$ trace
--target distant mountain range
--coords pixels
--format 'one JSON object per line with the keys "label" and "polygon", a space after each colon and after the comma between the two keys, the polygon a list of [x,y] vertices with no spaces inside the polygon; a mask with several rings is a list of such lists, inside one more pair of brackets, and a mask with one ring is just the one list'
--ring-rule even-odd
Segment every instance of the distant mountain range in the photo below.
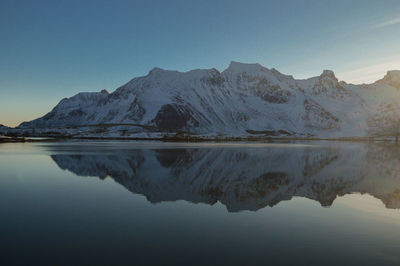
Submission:
{"label": "distant mountain range", "polygon": [[389,71],[384,78],[371,84],[355,85],[338,80],[332,71],[326,70],[319,76],[301,80],[285,75],[274,69],[269,69],[257,64],[248,64],[233,62],[222,73],[215,69],[195,70],[185,72],[171,71],[154,68],[146,76],[135,78],[111,93],[107,91],[80,93],[70,98],[63,99],[45,116],[19,125],[14,131],[22,132],[27,135],[59,135],[81,137],[121,137],[154,138],[170,135],[180,135],[204,137],[244,137],[259,136],[263,137],[278,136],[317,137],[333,138],[340,137],[357,137],[383,133],[373,129],[382,128],[379,122],[391,123],[382,114],[400,117],[400,71]]}

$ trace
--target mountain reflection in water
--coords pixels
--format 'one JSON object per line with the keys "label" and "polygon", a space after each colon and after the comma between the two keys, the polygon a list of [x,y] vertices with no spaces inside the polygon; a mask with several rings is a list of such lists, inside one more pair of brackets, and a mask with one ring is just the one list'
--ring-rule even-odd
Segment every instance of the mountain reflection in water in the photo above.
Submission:
{"label": "mountain reflection in water", "polygon": [[324,207],[329,207],[337,197],[351,193],[367,193],[381,200],[387,208],[400,208],[400,146],[390,143],[361,144],[357,143],[338,143],[334,142],[315,145],[297,145],[224,146],[199,145],[174,147],[164,146],[150,148],[124,146],[124,144],[111,148],[105,144],[74,146],[52,145],[48,147],[52,158],[61,169],[66,169],[79,176],[96,176],[102,179],[110,177],[133,193],[145,195],[150,202],[185,200],[191,202],[213,204],[219,201],[231,212],[246,210],[255,211],[266,206],[272,206],[296,196],[308,198],[317,201]]}

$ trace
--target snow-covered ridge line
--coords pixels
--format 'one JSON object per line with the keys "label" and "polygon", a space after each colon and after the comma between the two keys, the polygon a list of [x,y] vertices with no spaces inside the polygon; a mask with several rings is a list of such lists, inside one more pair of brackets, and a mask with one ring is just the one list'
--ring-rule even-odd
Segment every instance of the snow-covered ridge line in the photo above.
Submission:
{"label": "snow-covered ridge line", "polygon": [[[16,130],[28,134],[43,134],[50,132],[76,136],[131,137],[151,137],[172,133],[202,136],[224,136],[231,137],[270,136],[323,137],[327,138],[367,136],[373,134],[383,135],[387,133],[374,131],[370,121],[376,120],[376,115],[388,110],[387,115],[398,117],[396,104],[400,101],[400,71],[391,71],[382,79],[370,85],[355,85],[339,82],[333,71],[326,70],[319,76],[302,80],[298,80],[289,75],[285,75],[274,69],[269,69],[259,64],[248,64],[231,62],[228,68],[221,72],[215,69],[198,69],[186,72],[171,71],[154,68],[145,76],[135,78],[111,93],[105,90],[89,93],[80,93],[70,98],[65,98],[46,115],[32,121],[22,123]],[[110,125],[119,123],[122,127],[109,133],[110,127],[99,126],[95,129],[79,131],[69,134],[67,129],[85,125]]]}

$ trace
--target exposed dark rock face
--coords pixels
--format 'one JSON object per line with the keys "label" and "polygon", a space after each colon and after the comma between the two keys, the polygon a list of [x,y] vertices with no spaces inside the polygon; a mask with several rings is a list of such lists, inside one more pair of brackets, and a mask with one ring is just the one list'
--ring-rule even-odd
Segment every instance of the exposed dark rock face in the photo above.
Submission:
{"label": "exposed dark rock face", "polygon": [[87,114],[80,109],[75,109],[68,113],[68,116],[83,116]]}
{"label": "exposed dark rock face", "polygon": [[211,77],[205,78],[202,79],[202,81],[209,85],[219,87],[223,86],[225,80],[221,75],[221,74],[218,70],[214,69],[212,69],[211,72]]}
{"label": "exposed dark rock face", "polygon": [[311,100],[304,100],[304,105],[306,112],[305,117],[304,115],[303,119],[308,122],[305,124],[309,127],[317,127],[327,129],[329,130],[334,129],[339,129],[340,127],[340,120],[322,107],[317,103]]}
{"label": "exposed dark rock face", "polygon": [[142,105],[138,100],[136,97],[130,106],[126,115],[124,119],[132,120],[134,121],[138,121],[142,118],[145,113],[145,110]]}
{"label": "exposed dark rock face", "polygon": [[313,93],[314,95],[318,95],[323,94],[331,98],[342,99],[343,99],[347,96],[351,96],[351,93],[343,86],[341,84],[336,77],[333,71],[328,70],[324,70],[324,72],[319,76],[317,81],[312,88]]}
{"label": "exposed dark rock face", "polygon": [[281,88],[279,84],[274,84],[266,78],[256,76],[252,76],[246,73],[243,73],[237,77],[237,86],[243,90],[249,90],[255,95],[267,102],[280,104],[287,103],[292,95],[290,91]]}
{"label": "exposed dark rock face", "polygon": [[190,109],[185,106],[176,104],[167,104],[162,106],[155,117],[154,122],[156,126],[162,129],[171,130],[180,130],[184,129],[187,124],[190,123],[196,127],[200,123],[195,119],[193,117],[193,113]]}

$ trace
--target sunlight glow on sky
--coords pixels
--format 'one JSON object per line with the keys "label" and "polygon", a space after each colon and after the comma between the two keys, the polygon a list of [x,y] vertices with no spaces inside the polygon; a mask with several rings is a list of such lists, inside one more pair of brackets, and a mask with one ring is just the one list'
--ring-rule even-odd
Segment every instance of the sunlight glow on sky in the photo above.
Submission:
{"label": "sunlight glow on sky", "polygon": [[400,0],[377,1],[373,0],[334,1],[322,0],[294,1],[262,0],[245,1],[211,0],[197,1],[189,0],[103,1],[55,1],[49,0],[27,1],[1,0],[0,7],[0,124],[14,126],[23,121],[33,119],[45,114],[62,99],[83,91],[98,91],[105,89],[111,91],[135,77],[144,75],[154,67],[183,71],[199,68],[216,68],[222,71],[233,61],[252,63],[257,62],[269,68],[275,68],[283,73],[292,75],[296,78],[306,78],[318,75],[325,69],[333,69],[339,79],[354,83],[372,82],[383,77],[387,70],[400,69]]}
{"label": "sunlight glow on sky", "polygon": [[380,79],[385,75],[388,70],[400,69],[400,53],[399,55],[395,55],[385,58],[383,58],[373,64],[369,65],[356,69],[341,73],[337,73],[338,78],[347,82],[356,84],[367,83],[372,83]]}

